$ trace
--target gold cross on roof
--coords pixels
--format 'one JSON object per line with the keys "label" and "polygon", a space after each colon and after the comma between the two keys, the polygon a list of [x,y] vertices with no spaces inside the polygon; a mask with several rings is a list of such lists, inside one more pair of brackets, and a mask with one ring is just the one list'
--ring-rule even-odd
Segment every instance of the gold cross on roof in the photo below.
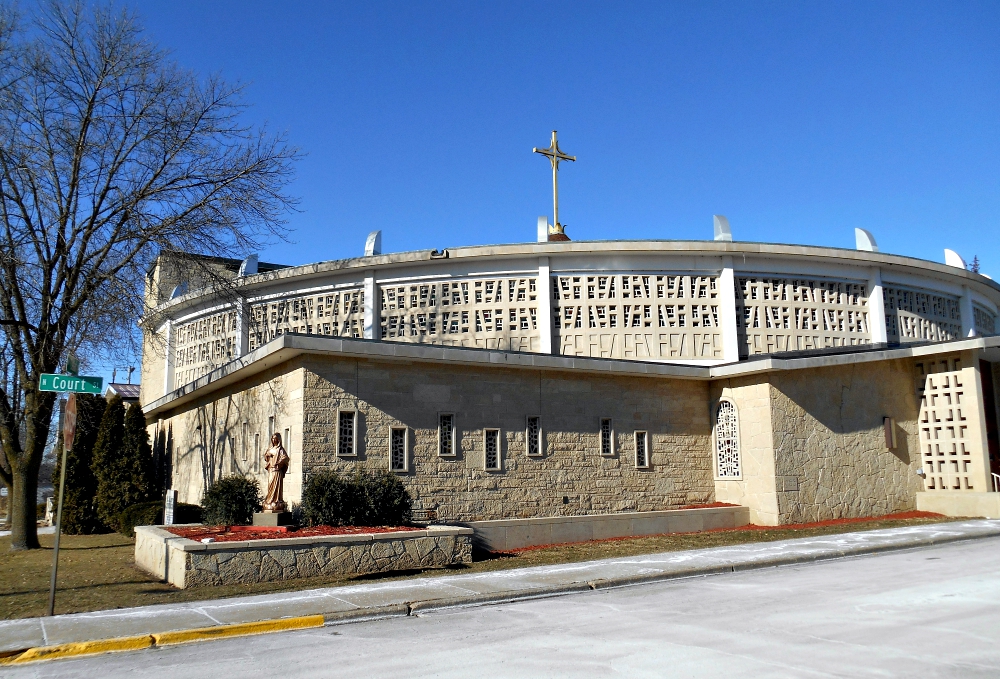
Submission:
{"label": "gold cross on roof", "polygon": [[576,161],[576,157],[562,152],[558,145],[557,138],[557,132],[553,129],[552,134],[550,147],[546,149],[533,148],[533,152],[541,154],[549,158],[552,167],[553,177],[553,201],[554,199],[553,229],[556,233],[563,234],[563,228],[558,219],[558,166],[560,161]]}

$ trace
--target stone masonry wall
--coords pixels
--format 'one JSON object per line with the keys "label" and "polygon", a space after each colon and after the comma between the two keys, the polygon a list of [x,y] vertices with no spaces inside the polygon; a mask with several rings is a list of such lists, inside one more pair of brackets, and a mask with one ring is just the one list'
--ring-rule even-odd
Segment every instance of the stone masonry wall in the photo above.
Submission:
{"label": "stone masonry wall", "polygon": [[[303,469],[308,473],[325,467],[348,473],[358,468],[388,469],[389,426],[406,426],[409,433],[410,472],[399,474],[419,509],[436,510],[439,520],[475,520],[661,510],[714,501],[706,382],[604,376],[447,365],[407,364],[362,360],[311,358],[304,361]],[[341,458],[336,455],[337,408],[358,410],[359,443],[357,458]],[[437,424],[441,412],[455,414],[459,453],[453,458],[438,457]],[[483,429],[501,429],[502,472],[484,471]],[[541,417],[544,456],[528,457],[525,453],[525,432],[527,416]],[[635,469],[633,433],[638,429],[650,432],[651,463],[649,469]],[[614,418],[616,451],[612,458],[599,455],[600,418]]]}
{"label": "stone masonry wall", "polygon": [[472,541],[470,535],[446,535],[393,539],[379,539],[358,544],[342,544],[295,547],[283,546],[249,548],[245,547],[228,550],[186,552],[184,587],[212,585],[249,584],[323,575],[355,575],[425,568],[433,568],[472,563]]}
{"label": "stone masonry wall", "polygon": [[[912,360],[897,360],[818,369],[781,372],[771,374],[771,419],[774,434],[775,481],[781,524],[878,515],[915,509],[915,494],[923,488],[915,470],[920,466],[917,422],[919,405],[915,391]],[[896,418],[898,447],[891,452],[884,447],[883,416]]]}

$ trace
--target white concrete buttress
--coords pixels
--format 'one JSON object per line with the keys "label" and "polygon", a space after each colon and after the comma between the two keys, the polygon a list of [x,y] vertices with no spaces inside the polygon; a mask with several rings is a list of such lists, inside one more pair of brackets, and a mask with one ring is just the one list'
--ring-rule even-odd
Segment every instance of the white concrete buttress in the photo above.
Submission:
{"label": "white concrete buttress", "polygon": [[173,327],[173,321],[167,320],[164,327],[165,338],[164,336],[165,353],[164,360],[163,395],[166,395],[173,391],[173,386],[175,359],[175,347]]}
{"label": "white concrete buttress", "polygon": [[549,257],[539,257],[537,286],[540,340],[540,353],[547,354],[553,354],[553,329],[551,276]]}
{"label": "white concrete buttress", "polygon": [[976,336],[975,324],[971,293],[968,286],[962,285],[962,294],[959,301],[960,309],[962,333],[962,338],[972,337]]}
{"label": "white concrete buttress", "polygon": [[244,298],[240,297],[236,302],[237,341],[234,358],[242,357],[248,353],[249,347],[249,333],[250,319],[248,318],[249,308]]}
{"label": "white concrete buttress", "polygon": [[375,283],[374,271],[370,271],[366,273],[364,281],[364,319],[363,338],[368,339],[379,339],[379,324],[378,326],[379,301],[377,298],[377,287]]}
{"label": "white concrete buttress", "polygon": [[873,344],[887,343],[886,319],[883,289],[880,268],[874,266],[870,271],[868,286],[868,315],[870,339]]}
{"label": "white concrete buttress", "polygon": [[723,344],[723,358],[725,362],[737,362],[739,358],[739,341],[737,332],[735,282],[732,256],[727,256],[722,259],[723,266],[719,280],[719,313]]}

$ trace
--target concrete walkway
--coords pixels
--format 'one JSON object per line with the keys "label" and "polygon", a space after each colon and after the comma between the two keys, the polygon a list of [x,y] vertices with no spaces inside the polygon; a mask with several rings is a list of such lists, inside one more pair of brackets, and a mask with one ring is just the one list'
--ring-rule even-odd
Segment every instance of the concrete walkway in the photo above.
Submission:
{"label": "concrete walkway", "polygon": [[0,621],[0,652],[77,642],[126,637],[301,616],[323,615],[327,624],[358,620],[410,615],[436,609],[542,597],[649,582],[892,551],[1000,535],[1000,520],[970,520],[966,521],[715,548],[468,574],[456,574],[244,597],[6,621]]}

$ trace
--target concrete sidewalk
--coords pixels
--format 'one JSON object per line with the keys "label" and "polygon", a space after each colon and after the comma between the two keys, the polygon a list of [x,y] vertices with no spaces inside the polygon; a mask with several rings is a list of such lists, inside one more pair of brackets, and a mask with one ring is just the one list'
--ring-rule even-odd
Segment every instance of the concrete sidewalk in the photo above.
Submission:
{"label": "concrete sidewalk", "polygon": [[414,615],[431,609],[542,597],[684,577],[704,575],[877,553],[979,538],[1000,537],[1000,520],[970,520],[966,521],[713,548],[469,574],[456,574],[253,596],[26,619],[0,622],[0,653],[71,643],[151,635],[172,631],[201,630],[190,639],[218,636],[225,632],[225,626],[319,615],[326,624],[384,617]]}

